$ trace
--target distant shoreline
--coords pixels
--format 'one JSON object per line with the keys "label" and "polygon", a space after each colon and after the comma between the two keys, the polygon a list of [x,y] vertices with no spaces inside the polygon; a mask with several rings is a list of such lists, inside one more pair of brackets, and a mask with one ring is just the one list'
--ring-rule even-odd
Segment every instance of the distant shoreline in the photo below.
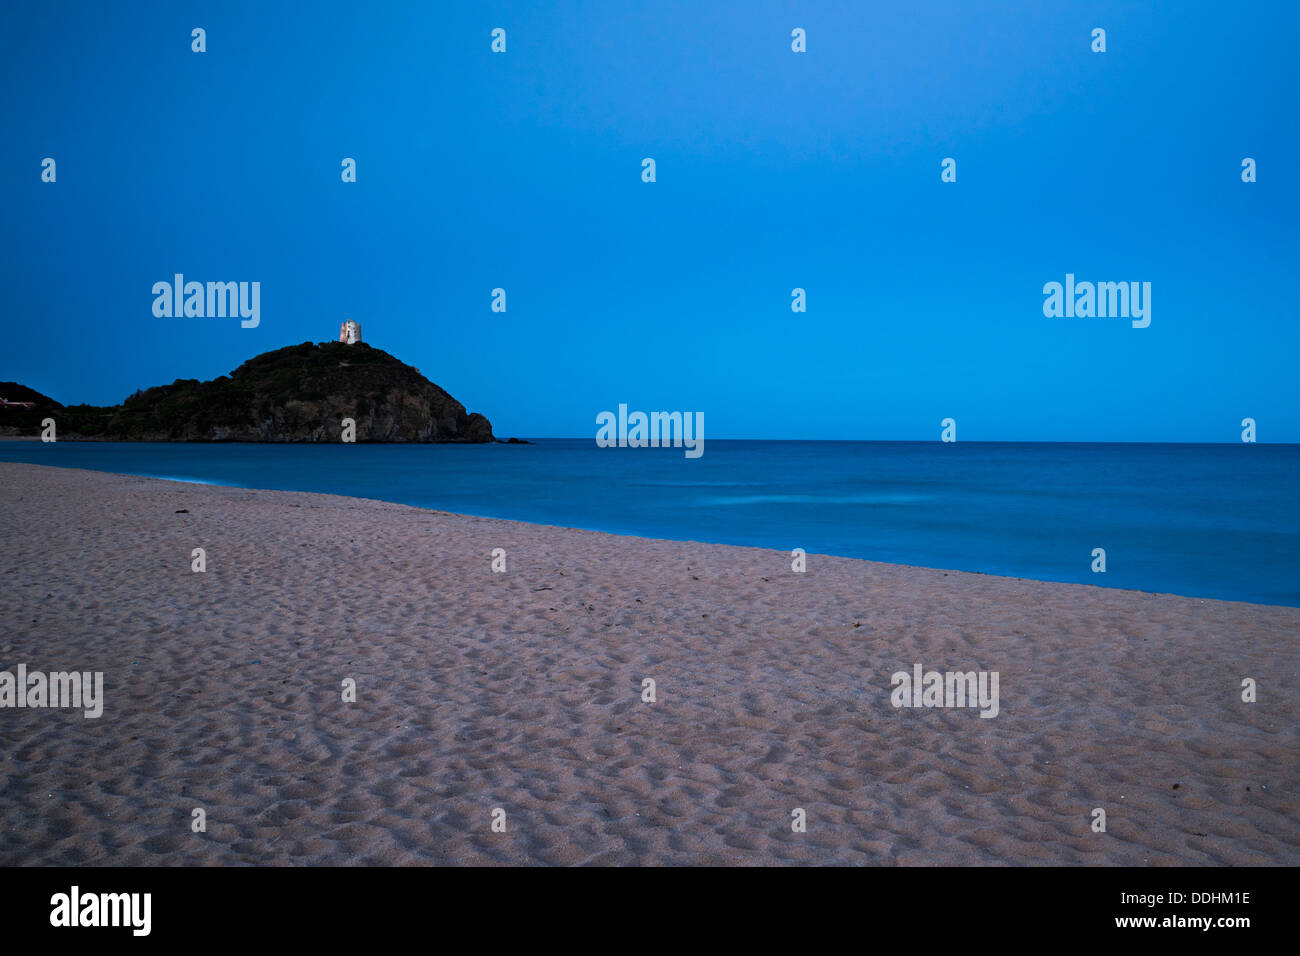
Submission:
{"label": "distant shoreline", "polygon": [[[252,441],[236,439],[130,439],[72,435],[68,436],[59,436],[56,443],[105,443],[138,444],[208,445],[334,445],[343,443],[336,441]],[[486,441],[463,441],[459,440],[433,441],[388,441],[363,439],[348,444],[397,446],[404,445],[517,445],[534,444],[535,440],[511,438]],[[38,435],[0,435],[0,441],[43,441]]]}
{"label": "distant shoreline", "polygon": [[[1238,441],[1201,442],[1083,441],[978,440],[963,440],[952,445],[971,446],[1007,445],[1052,447],[1057,446],[1218,447],[1236,447],[1246,443]],[[304,441],[251,441],[231,439],[176,439],[172,440],[81,437],[58,437],[59,442],[81,442],[137,444],[212,445],[333,445],[342,443],[335,441],[320,442]],[[709,443],[819,444],[940,445],[935,439],[861,439],[721,438],[709,437]],[[355,444],[402,446],[449,445],[539,444],[549,442],[595,442],[591,434],[566,437],[537,437],[525,439],[495,439],[484,442],[456,441],[390,441],[358,440]],[[1247,444],[1271,447],[1300,447],[1300,442],[1281,442],[1259,441]],[[41,441],[40,436],[0,435],[0,441]],[[610,454],[633,449],[609,449]]]}
{"label": "distant shoreline", "polygon": [[[214,480],[79,468],[74,466],[0,462],[0,476],[7,467],[49,468],[134,480],[172,482],[191,486],[233,489],[267,495],[306,495],[347,501],[384,503],[434,514],[449,515],[468,521],[489,521],[584,534],[604,534],[626,539],[669,544],[701,544],[709,547],[767,551],[780,555],[789,563],[789,553],[755,545],[742,545],[686,539],[654,537],[599,528],[526,521],[483,514],[457,512],[411,504],[388,498],[340,495],[328,492],[301,491],[261,488]],[[1079,583],[1024,576],[1002,575],[981,571],[916,564],[893,563],[846,555],[816,554],[812,557],[838,561],[852,561],[913,571],[951,575],[970,575],[1006,582],[1032,582],[1036,584],[1094,590],[1147,597],[1165,597],[1202,603],[1211,602],[1262,608],[1283,608],[1300,612],[1294,605],[1232,600],[1166,592]],[[314,444],[244,442],[248,445],[283,444]],[[412,443],[371,442],[377,445],[403,445]],[[423,443],[428,444],[473,444],[469,443]]]}

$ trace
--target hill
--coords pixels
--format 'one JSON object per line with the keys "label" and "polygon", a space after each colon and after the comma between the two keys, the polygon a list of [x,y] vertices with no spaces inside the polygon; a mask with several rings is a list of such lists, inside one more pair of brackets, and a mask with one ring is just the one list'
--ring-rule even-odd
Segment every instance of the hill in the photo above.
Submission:
{"label": "hill", "polygon": [[187,378],[138,392],[117,406],[64,405],[16,383],[0,382],[0,395],[11,401],[36,401],[34,409],[0,408],[0,434],[39,435],[42,418],[55,418],[58,439],[172,441],[339,442],[344,418],[355,419],[357,442],[493,442],[491,424],[481,413],[467,413],[463,405],[412,367],[381,350],[363,343],[302,343],[257,355],[226,376],[204,382]]}

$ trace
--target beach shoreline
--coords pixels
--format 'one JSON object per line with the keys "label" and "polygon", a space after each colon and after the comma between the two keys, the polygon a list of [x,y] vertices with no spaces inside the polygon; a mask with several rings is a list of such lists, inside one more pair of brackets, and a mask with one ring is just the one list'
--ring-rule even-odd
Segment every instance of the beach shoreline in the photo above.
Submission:
{"label": "beach shoreline", "polygon": [[[0,667],[104,672],[104,716],[91,720],[69,710],[1,709],[3,864],[1130,864],[1291,864],[1300,862],[1297,609],[807,555],[807,573],[793,574],[789,552],[629,536],[433,511],[374,499],[178,482],[40,465],[0,463],[0,605],[6,625]],[[1000,710],[989,720],[973,709],[893,707],[890,675],[916,667],[999,673]],[[1259,682],[1259,702],[1242,702],[1242,679]],[[794,810],[806,811],[807,832],[792,832]],[[206,832],[192,831],[193,810],[204,809]],[[356,703],[342,701],[344,681],[356,681]],[[192,571],[194,548],[204,548],[205,572]],[[1097,807],[1106,810],[1106,832],[1092,830]],[[505,833],[492,830],[495,809],[505,810]],[[504,549],[505,573],[492,571],[496,548]]]}

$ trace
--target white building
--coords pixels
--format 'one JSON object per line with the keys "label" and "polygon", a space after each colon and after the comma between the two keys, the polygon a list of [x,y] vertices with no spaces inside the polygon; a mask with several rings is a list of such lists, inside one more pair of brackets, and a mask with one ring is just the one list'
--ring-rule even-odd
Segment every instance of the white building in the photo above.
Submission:
{"label": "white building", "polygon": [[349,319],[343,322],[340,329],[339,341],[348,344],[355,344],[361,342],[361,331],[360,324],[354,320]]}

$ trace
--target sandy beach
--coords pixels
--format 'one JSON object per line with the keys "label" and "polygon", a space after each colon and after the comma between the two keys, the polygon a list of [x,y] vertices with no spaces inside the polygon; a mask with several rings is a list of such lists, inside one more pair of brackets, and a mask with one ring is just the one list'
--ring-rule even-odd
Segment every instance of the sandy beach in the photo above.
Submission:
{"label": "sandy beach", "polygon": [[[71,709],[0,709],[0,864],[643,864],[1132,864],[1300,864],[1300,697],[1297,680],[1300,610],[926,569],[809,554],[806,574],[792,573],[790,552],[629,537],[449,514],[372,500],[199,485],[22,464],[0,464],[0,669],[103,671],[105,700],[98,720]],[[987,720],[972,708],[894,708],[890,675],[916,666],[999,672],[1000,712]],[[1242,678],[1258,681],[1258,703],[1241,701]],[[206,572],[191,571],[192,549],[206,549]],[[792,832],[793,809],[806,811],[807,832]],[[506,550],[506,573],[492,572],[494,548]],[[655,680],[656,702],[642,702],[643,679]],[[206,813],[206,833],[190,828],[195,807]],[[1094,832],[1092,811],[1106,810],[1106,832]],[[347,678],[356,681],[356,703],[342,701]],[[505,832],[492,831],[494,809],[505,810]]]}

